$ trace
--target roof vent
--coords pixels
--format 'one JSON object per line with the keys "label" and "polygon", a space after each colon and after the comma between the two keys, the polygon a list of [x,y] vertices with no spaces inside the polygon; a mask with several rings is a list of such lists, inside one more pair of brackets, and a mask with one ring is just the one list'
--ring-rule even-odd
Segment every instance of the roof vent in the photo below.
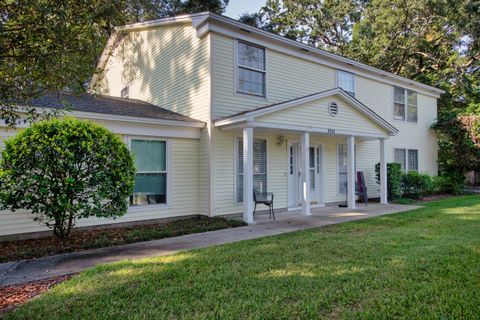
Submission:
{"label": "roof vent", "polygon": [[339,108],[336,102],[335,101],[331,101],[328,106],[328,110],[329,114],[333,117],[337,115],[339,110]]}

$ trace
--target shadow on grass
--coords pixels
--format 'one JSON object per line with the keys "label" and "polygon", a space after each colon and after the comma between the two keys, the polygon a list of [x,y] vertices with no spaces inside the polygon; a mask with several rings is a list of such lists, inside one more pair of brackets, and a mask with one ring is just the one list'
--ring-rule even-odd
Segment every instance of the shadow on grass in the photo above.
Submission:
{"label": "shadow on grass", "polygon": [[[280,319],[305,318],[440,318],[444,317],[473,318],[480,313],[478,301],[480,277],[478,271],[480,260],[478,231],[480,227],[480,199],[468,199],[460,199],[457,207],[453,201],[453,209],[432,206],[409,212],[311,230],[252,240],[180,253],[176,255],[104,265],[88,270],[21,308],[9,317],[14,319],[67,318],[93,319],[106,318],[128,319],[143,318],[207,319],[270,318]],[[476,215],[477,219],[467,220],[461,217]]]}

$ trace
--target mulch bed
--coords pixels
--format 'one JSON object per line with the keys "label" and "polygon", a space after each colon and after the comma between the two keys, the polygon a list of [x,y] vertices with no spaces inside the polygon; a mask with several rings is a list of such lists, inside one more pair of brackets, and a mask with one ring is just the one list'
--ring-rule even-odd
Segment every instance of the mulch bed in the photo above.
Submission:
{"label": "mulch bed", "polygon": [[0,317],[7,312],[11,311],[21,304],[26,302],[36,296],[48,290],[53,286],[72,277],[74,275],[65,275],[63,276],[55,277],[38,281],[35,281],[22,284],[12,285],[0,287]]}
{"label": "mulch bed", "polygon": [[106,247],[149,240],[166,238],[201,232],[244,226],[243,222],[235,220],[229,220],[222,218],[214,218],[202,216],[195,217],[167,222],[159,224],[149,224],[126,227],[86,229],[74,230],[67,241],[63,241],[53,236],[34,239],[0,242],[0,263],[17,260],[38,258],[57,254],[81,251],[88,249]]}

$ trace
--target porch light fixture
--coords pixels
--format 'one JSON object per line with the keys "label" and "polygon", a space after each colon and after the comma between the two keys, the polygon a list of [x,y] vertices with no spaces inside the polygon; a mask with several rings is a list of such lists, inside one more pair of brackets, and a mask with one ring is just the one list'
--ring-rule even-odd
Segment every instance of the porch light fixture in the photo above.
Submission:
{"label": "porch light fixture", "polygon": [[278,136],[277,139],[277,146],[282,146],[285,140],[285,138],[282,134],[281,136]]}

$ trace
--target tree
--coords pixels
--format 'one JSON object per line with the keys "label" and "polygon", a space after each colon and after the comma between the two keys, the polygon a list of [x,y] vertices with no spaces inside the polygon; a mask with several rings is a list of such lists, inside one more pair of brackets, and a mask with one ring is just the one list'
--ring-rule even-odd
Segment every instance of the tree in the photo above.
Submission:
{"label": "tree", "polygon": [[299,1],[289,0],[267,0],[266,4],[260,12],[268,22],[266,25],[274,32],[307,44],[323,49],[342,54],[344,54],[352,34],[352,27],[355,22],[359,20],[363,1],[359,0],[345,0],[341,1],[331,0],[320,1],[316,0],[303,0]]}
{"label": "tree", "polygon": [[120,138],[101,126],[88,121],[81,121],[74,118],[66,118],[62,120],[56,119],[36,123],[5,142],[5,146],[0,163],[0,208],[14,211],[18,209],[30,210],[34,218],[53,230],[54,234],[61,238],[66,238],[78,219],[90,217],[121,217],[126,211],[128,206],[127,199],[133,191],[135,169],[133,160],[129,150]]}
{"label": "tree", "polygon": [[[108,38],[115,26],[177,14],[205,11],[223,12],[229,0],[116,0],[112,1],[94,0],[87,1],[67,0],[63,1],[35,0],[20,1],[4,0],[0,2],[0,119],[13,126],[22,119],[16,107],[20,105],[29,105],[30,100],[46,92],[53,92],[68,89],[78,93],[84,91],[90,78],[96,71],[96,66]],[[33,108],[27,108],[29,116],[26,120],[34,120],[38,115]]]}
{"label": "tree", "polygon": [[[347,0],[335,1],[303,0],[299,1],[285,0],[269,0],[259,14],[263,19],[259,25],[257,19],[249,20],[261,27],[267,26],[270,30],[294,39],[350,58],[387,71],[431,85],[439,87],[447,91],[439,101],[439,115],[436,129],[439,134],[441,173],[449,174],[455,171],[455,176],[462,177],[467,169],[473,167],[480,162],[479,146],[473,143],[471,133],[477,131],[480,125],[471,125],[471,130],[465,128],[461,122],[480,114],[480,108],[474,108],[480,104],[480,1],[476,0]],[[448,163],[457,166],[454,170]]]}

